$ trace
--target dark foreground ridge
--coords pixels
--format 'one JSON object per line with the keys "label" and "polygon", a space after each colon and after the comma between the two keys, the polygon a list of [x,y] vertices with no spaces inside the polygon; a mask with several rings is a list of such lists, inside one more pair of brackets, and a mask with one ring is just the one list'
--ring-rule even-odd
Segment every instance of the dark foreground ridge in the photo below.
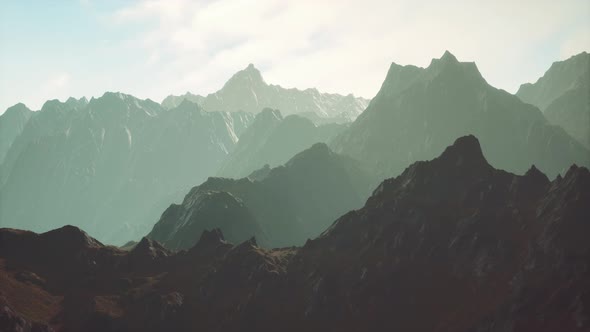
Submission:
{"label": "dark foreground ridge", "polygon": [[318,238],[306,242],[304,246],[269,250],[259,247],[254,238],[235,245],[228,243],[219,229],[205,230],[194,246],[186,251],[170,252],[153,240],[144,239],[128,251],[100,244],[75,227],[66,227],[43,234],[7,229],[0,229],[0,330],[71,331],[497,331],[587,331],[590,327],[590,222],[590,174],[587,168],[574,166],[563,176],[551,181],[533,166],[523,177],[495,169],[486,162],[475,136],[466,136],[459,139],[434,160],[414,163],[399,176],[382,182],[363,208],[348,213],[338,219]]}

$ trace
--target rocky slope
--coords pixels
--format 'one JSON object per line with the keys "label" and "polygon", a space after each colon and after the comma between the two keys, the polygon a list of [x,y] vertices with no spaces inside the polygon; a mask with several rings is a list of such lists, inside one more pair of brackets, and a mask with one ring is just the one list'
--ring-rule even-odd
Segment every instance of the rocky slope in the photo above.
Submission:
{"label": "rocky slope", "polygon": [[193,330],[222,331],[327,331],[438,331],[460,332],[479,331],[587,331],[590,327],[590,243],[586,240],[590,231],[590,171],[573,165],[564,176],[551,181],[533,166],[522,176],[495,169],[484,158],[477,139],[470,136],[459,139],[434,160],[414,163],[399,176],[382,182],[363,208],[343,215],[319,237],[298,248],[262,249],[253,238],[235,246],[225,241],[220,230],[204,231],[195,245],[187,251],[171,253],[145,238],[129,252],[105,246],[71,226],[42,234],[6,229],[0,230],[0,297],[3,305],[0,315],[0,327],[33,326],[41,331],[130,331]]}
{"label": "rocky slope", "polygon": [[164,208],[182,199],[191,186],[204,180],[211,174],[215,173],[254,116],[248,113],[205,112],[197,105],[186,101],[174,109],[165,111],[157,103],[118,93],[107,93],[102,97],[91,100],[87,106],[81,108],[57,101],[48,102],[27,124],[22,133],[14,142],[1,169],[0,196],[0,225],[42,231],[68,224],[72,224],[91,232],[101,240],[112,243],[122,243],[147,233]]}
{"label": "rocky slope", "polygon": [[234,150],[230,153],[218,172],[217,176],[236,178],[246,177],[254,171],[266,165],[275,167],[283,164],[296,154],[318,142],[327,143],[340,132],[345,129],[345,125],[333,124],[315,125],[311,120],[297,115],[290,115],[284,118],[279,111],[266,108],[258,114],[252,124],[242,135]]}
{"label": "rocky slope", "polygon": [[525,102],[535,105],[541,109],[550,123],[558,125],[565,129],[569,134],[590,149],[590,54],[583,52],[564,61],[555,62],[544,75],[533,84],[529,83],[521,85],[516,95]]}
{"label": "rocky slope", "polygon": [[210,178],[202,184],[192,189],[181,204],[173,204],[165,211],[148,236],[172,249],[187,249],[193,246],[202,231],[219,227],[228,240],[235,243],[241,242],[253,236],[257,238],[260,245],[274,247],[302,244],[309,238],[316,237],[338,216],[350,210],[362,206],[374,183],[368,175],[351,159],[334,154],[325,144],[318,143],[295,156],[283,166],[271,168],[267,166],[254,173],[250,177],[237,180],[220,178]]}
{"label": "rocky slope", "polygon": [[189,98],[200,101],[200,105],[207,111],[234,111],[241,110],[253,113],[257,113],[266,108],[279,109],[284,115],[297,114],[304,114],[321,122],[349,122],[355,119],[367,106],[368,100],[350,95],[344,96],[337,94],[321,93],[316,89],[299,90],[294,88],[287,89],[278,85],[266,84],[259,70],[251,64],[244,69],[233,75],[219,91],[204,97],[188,94],[181,96],[169,96],[163,101],[163,105],[173,105],[183,98]]}
{"label": "rocky slope", "polygon": [[552,178],[559,174],[564,174],[572,163],[590,166],[590,152],[560,128],[549,124],[537,107],[521,102],[517,97],[489,85],[480,74],[475,64],[460,62],[448,51],[439,59],[434,59],[427,68],[392,64],[380,90],[368,107],[351,126],[337,137],[331,145],[336,152],[346,154],[365,162],[376,172],[384,177],[398,175],[414,161],[431,159],[458,136],[473,133],[481,140],[483,150],[492,165],[523,175],[532,163]]}

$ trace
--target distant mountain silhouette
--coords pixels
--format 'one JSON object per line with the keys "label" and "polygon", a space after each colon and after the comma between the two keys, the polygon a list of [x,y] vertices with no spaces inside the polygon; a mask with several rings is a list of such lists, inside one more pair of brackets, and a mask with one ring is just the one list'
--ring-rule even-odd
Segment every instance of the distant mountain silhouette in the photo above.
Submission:
{"label": "distant mountain silhouette", "polygon": [[302,114],[318,122],[349,122],[355,119],[367,106],[368,100],[350,95],[344,96],[337,94],[321,93],[315,88],[303,90],[293,88],[287,89],[277,85],[270,85],[265,82],[259,70],[250,63],[246,68],[233,75],[220,90],[205,97],[198,96],[188,93],[183,96],[169,96],[161,103],[164,107],[169,108],[179,103],[182,98],[197,102],[207,111],[236,111],[241,110],[252,113],[257,113],[266,108],[279,109],[284,115]]}
{"label": "distant mountain silhouette", "polygon": [[202,105],[203,102],[205,98],[199,95],[195,95],[189,92],[187,92],[183,95],[177,96],[171,95],[167,97],[162,101],[161,105],[166,109],[172,109],[179,106],[179,105],[185,100],[195,103],[195,104]]}
{"label": "distant mountain silhouette", "polygon": [[521,85],[517,94],[519,98],[540,108],[550,123],[558,125],[565,129],[570,135],[586,146],[586,148],[590,148],[590,54],[583,52],[564,61],[555,62],[544,75],[534,84],[528,83]]}
{"label": "distant mountain silhouette", "polygon": [[[29,328],[46,331],[52,328],[73,331],[332,331],[585,331],[589,329],[588,311],[590,243],[587,238],[590,228],[590,173],[587,168],[572,166],[563,176],[551,181],[533,165],[522,177],[494,168],[488,164],[475,136],[465,136],[458,139],[434,160],[413,163],[398,177],[386,180],[376,189],[364,207],[341,216],[320,236],[299,247],[264,249],[252,238],[235,245],[227,242],[221,229],[204,230],[189,250],[173,253],[145,237],[130,252],[103,245],[76,228],[69,226],[42,234],[0,228],[0,328],[14,330]],[[327,147],[318,145],[313,153],[322,153]]]}
{"label": "distant mountain silhouette", "polygon": [[392,64],[380,90],[367,108],[348,129],[341,133],[331,144],[336,152],[346,154],[365,162],[376,172],[384,177],[397,175],[413,161],[432,159],[443,147],[452,143],[457,137],[472,133],[479,137],[484,152],[492,165],[522,175],[533,163],[550,177],[565,173],[571,164],[590,165],[590,152],[560,128],[550,125],[536,107],[522,102],[517,97],[489,85],[480,74],[475,64],[460,62],[447,51],[440,59],[434,59],[427,68]]}
{"label": "distant mountain silhouette", "polygon": [[214,174],[238,140],[239,136],[253,119],[253,114],[241,112],[205,112],[197,105],[186,100],[177,107],[167,111],[154,102],[119,93],[106,93],[101,97],[92,99],[87,106],[78,109],[67,102],[49,101],[29,120],[22,133],[14,142],[1,168],[0,197],[0,225],[43,231],[67,224],[76,225],[92,233],[102,241],[113,243],[123,243],[146,233],[161,213],[170,203],[179,201],[194,184],[205,180],[209,175]]}
{"label": "distant mountain silhouette", "polygon": [[327,143],[340,132],[345,129],[345,125],[333,124],[315,125],[311,120],[297,115],[290,115],[283,118],[279,110],[273,110],[268,108],[257,114],[252,124],[244,132],[235,148],[224,162],[217,174],[223,177],[241,178],[247,176],[252,172],[267,164],[272,167],[278,166],[283,164],[296,154],[308,148],[315,143],[322,142]]}
{"label": "distant mountain silhouette", "polygon": [[338,216],[362,205],[374,183],[358,166],[356,161],[333,153],[324,143],[318,143],[293,157],[285,165],[270,169],[267,165],[262,171],[255,172],[259,175],[237,180],[218,178],[210,178],[202,184],[192,189],[180,205],[173,204],[165,211],[148,236],[162,243],[170,249],[187,249],[194,245],[203,231],[218,228],[222,230],[228,240],[237,243],[255,236],[261,245],[274,247],[300,244],[318,235]]}

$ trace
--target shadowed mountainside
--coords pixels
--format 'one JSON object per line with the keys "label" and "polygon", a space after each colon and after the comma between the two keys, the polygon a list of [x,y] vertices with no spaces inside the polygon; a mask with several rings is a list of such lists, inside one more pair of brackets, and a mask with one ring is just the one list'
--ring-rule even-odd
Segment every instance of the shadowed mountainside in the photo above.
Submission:
{"label": "shadowed mountainside", "polygon": [[170,249],[187,249],[193,246],[203,230],[215,228],[220,228],[228,240],[237,244],[255,235],[261,245],[274,247],[304,244],[307,239],[316,237],[336,218],[349,210],[361,207],[375,183],[352,159],[335,154],[324,143],[318,143],[293,157],[283,166],[271,168],[267,166],[255,172],[249,177],[236,180],[220,178],[210,178],[202,184],[192,189],[186,196],[182,204],[173,204],[165,211],[148,236],[161,242]]}
{"label": "shadowed mountainside", "polygon": [[198,329],[210,331],[327,331],[486,331],[586,331],[590,326],[590,269],[590,243],[586,240],[590,231],[590,172],[586,168],[574,166],[552,181],[533,166],[522,177],[496,169],[487,164],[475,136],[460,137],[435,160],[414,163],[399,176],[385,181],[377,188],[364,207],[341,216],[322,235],[299,248],[262,249],[253,238],[236,245],[226,242],[218,229],[203,232],[194,247],[173,254],[152,241],[144,239],[129,251],[105,246],[74,227],[66,227],[42,234],[6,229],[0,229],[0,324],[5,328],[32,326],[48,332],[47,324],[58,331],[192,331]]}

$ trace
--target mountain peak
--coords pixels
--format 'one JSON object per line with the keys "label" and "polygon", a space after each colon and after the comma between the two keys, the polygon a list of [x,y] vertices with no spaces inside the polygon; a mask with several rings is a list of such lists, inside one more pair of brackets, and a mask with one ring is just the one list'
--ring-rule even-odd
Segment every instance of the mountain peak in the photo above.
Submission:
{"label": "mountain peak", "polygon": [[150,239],[144,236],[135,246],[130,252],[130,258],[137,260],[151,260],[169,256],[171,253],[158,242]]}
{"label": "mountain peak", "polygon": [[450,66],[454,67],[460,64],[461,64],[454,55],[447,50],[444,53],[439,59],[433,58],[428,68],[439,68],[439,70]]}
{"label": "mountain peak", "polygon": [[446,148],[439,158],[445,160],[454,162],[456,166],[470,166],[468,167],[476,166],[489,165],[484,156],[478,139],[473,135],[468,135],[466,136],[460,137],[450,146]]}
{"label": "mountain peak", "polygon": [[217,228],[214,228],[210,230],[205,229],[202,233],[198,242],[197,241],[197,245],[210,245],[214,244],[214,245],[222,243],[225,243],[225,239],[221,229]]}
{"label": "mountain peak", "polygon": [[238,251],[245,250],[249,250],[249,249],[258,247],[257,241],[255,237],[256,236],[253,236],[239,244],[234,247],[233,250]]}
{"label": "mountain peak", "polygon": [[53,100],[48,100],[42,105],[41,110],[42,111],[59,110],[69,109],[73,108],[69,105],[65,103],[63,103],[57,99],[51,99]]}
{"label": "mountain peak", "polygon": [[58,243],[64,247],[80,249],[85,248],[92,248],[101,247],[102,245],[100,242],[91,237],[85,232],[79,228],[71,225],[65,225],[63,227],[49,231],[40,235],[51,243]]}
{"label": "mountain peak", "polygon": [[458,63],[458,61],[456,57],[451,53],[447,50],[446,50],[440,59],[441,60],[445,62],[449,62]]}
{"label": "mountain peak", "polygon": [[228,80],[224,86],[224,89],[230,87],[234,86],[237,88],[244,88],[245,86],[260,85],[266,85],[266,84],[260,72],[253,64],[249,64],[245,69],[241,70],[236,73]]}
{"label": "mountain peak", "polygon": [[188,99],[183,99],[177,107],[174,107],[179,110],[188,111],[192,112],[195,111],[201,114],[205,112],[201,107],[200,105]]}
{"label": "mountain peak", "polygon": [[7,108],[3,114],[9,114],[13,112],[16,113],[27,113],[32,112],[25,104],[21,103],[18,103],[14,105],[8,108]]}
{"label": "mountain peak", "polygon": [[324,142],[320,142],[314,144],[306,150],[300,152],[291,158],[284,166],[291,167],[296,167],[296,165],[310,165],[322,160],[326,160],[332,157],[333,153],[331,149]]}

